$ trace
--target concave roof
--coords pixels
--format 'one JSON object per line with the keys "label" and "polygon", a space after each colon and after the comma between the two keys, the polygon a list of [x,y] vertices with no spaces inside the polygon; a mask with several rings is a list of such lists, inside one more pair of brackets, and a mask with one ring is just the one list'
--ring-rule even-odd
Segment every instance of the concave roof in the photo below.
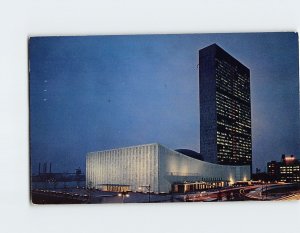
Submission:
{"label": "concave roof", "polygon": [[204,161],[204,160],[203,156],[199,153],[195,151],[187,149],[177,149],[174,151],[176,151],[192,158],[197,159],[203,161]]}

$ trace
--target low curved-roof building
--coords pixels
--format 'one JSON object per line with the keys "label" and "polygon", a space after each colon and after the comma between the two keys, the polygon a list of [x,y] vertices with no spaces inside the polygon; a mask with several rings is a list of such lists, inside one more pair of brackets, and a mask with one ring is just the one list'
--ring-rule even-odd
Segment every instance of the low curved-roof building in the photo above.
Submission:
{"label": "low curved-roof building", "polygon": [[229,182],[232,182],[250,179],[250,166],[233,166],[214,164],[197,159],[179,152],[171,150],[157,143],[152,144],[148,144],[109,150],[88,153],[86,157],[86,185],[90,188],[98,188],[104,190],[118,191],[122,190],[141,191],[141,188],[150,187],[151,192],[161,193],[162,192],[170,192],[175,184],[180,184],[196,182],[203,184],[212,184],[225,185]]}

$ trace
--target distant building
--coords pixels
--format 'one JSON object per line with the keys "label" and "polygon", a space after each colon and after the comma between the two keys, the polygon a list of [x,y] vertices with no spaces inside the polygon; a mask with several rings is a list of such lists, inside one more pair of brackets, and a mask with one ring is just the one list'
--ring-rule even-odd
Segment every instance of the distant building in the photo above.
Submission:
{"label": "distant building", "polygon": [[279,179],[280,172],[279,174],[280,168],[279,170],[280,163],[276,161],[271,161],[267,163],[267,173],[270,178],[270,180],[274,181],[278,181]]}
{"label": "distant building", "polygon": [[283,154],[280,162],[272,161],[268,163],[267,164],[267,172],[270,177],[274,180],[282,182],[292,183],[296,182],[300,182],[300,161],[296,159],[297,158],[293,155],[287,155]]}
{"label": "distant building", "polygon": [[246,181],[250,179],[250,166],[234,166],[214,164],[206,162],[196,158],[191,151],[183,150],[186,154],[192,154],[192,157],[169,149],[159,144],[155,143],[153,144],[141,145],[123,148],[88,153],[86,157],[86,186],[89,188],[94,188],[106,191],[147,191],[144,187],[150,187],[150,191],[157,193],[174,191],[175,192],[181,192],[226,186],[230,183],[242,180]]}
{"label": "distant building", "polygon": [[200,153],[204,156],[204,160],[212,163],[216,163],[226,165],[252,165],[252,147],[251,124],[250,76],[250,70],[217,45],[213,44],[199,51],[199,73],[200,95]]}

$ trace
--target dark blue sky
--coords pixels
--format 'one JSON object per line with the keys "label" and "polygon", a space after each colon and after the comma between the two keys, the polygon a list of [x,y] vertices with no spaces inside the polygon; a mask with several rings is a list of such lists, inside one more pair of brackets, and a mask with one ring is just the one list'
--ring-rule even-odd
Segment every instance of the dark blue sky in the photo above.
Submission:
{"label": "dark blue sky", "polygon": [[30,143],[33,172],[37,172],[39,162],[52,162],[53,171],[72,171],[77,167],[85,168],[85,156],[87,152],[155,142],[158,142],[172,149],[185,148],[200,151],[199,93],[198,74],[198,50],[211,44],[216,43],[249,68],[251,73],[252,123],[253,146],[253,167],[264,168],[267,161],[280,159],[282,153],[293,154],[300,158],[299,117],[298,35],[294,33],[251,33],[247,34],[211,34],[165,35],[115,36],[70,37],[36,37],[30,39],[29,48],[30,70]]}

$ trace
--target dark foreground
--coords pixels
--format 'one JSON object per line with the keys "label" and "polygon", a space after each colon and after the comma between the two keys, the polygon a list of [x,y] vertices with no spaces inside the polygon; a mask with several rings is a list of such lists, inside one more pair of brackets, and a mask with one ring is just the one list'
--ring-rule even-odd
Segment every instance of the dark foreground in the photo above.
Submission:
{"label": "dark foreground", "polygon": [[300,188],[299,184],[266,184],[264,185],[257,185],[238,187],[230,187],[219,189],[180,194],[161,194],[134,192],[129,192],[124,194],[113,192],[106,192],[98,190],[93,190],[81,188],[67,188],[54,190],[38,189],[33,190],[31,194],[32,202],[34,204],[86,204],[109,203],[140,203],[157,202],[155,203],[164,202],[203,202],[226,201],[249,201],[254,200],[259,201],[282,200],[300,200]]}

